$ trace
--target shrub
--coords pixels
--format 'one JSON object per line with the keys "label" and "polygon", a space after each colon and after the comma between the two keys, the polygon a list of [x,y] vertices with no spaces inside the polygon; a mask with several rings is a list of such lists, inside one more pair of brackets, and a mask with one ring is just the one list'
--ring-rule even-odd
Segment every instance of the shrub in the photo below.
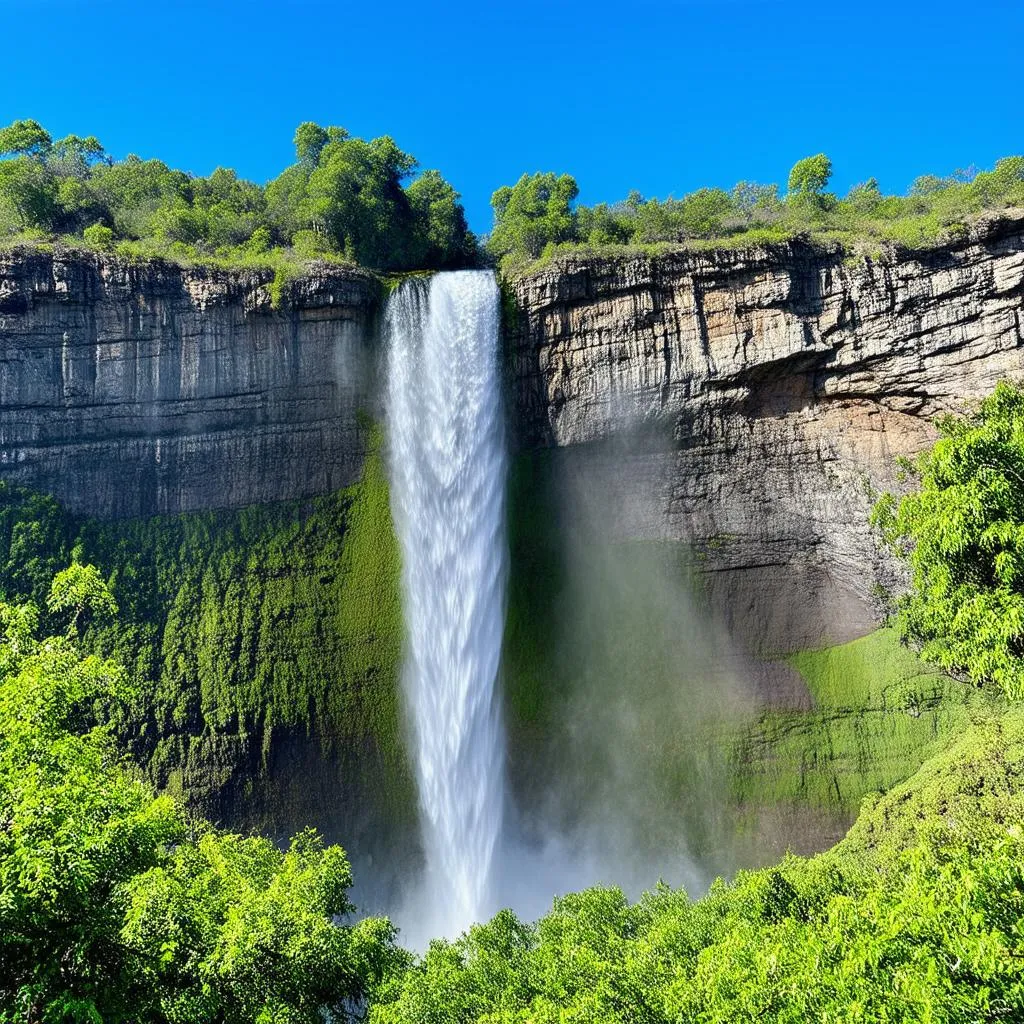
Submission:
{"label": "shrub", "polygon": [[84,229],[83,234],[84,240],[91,246],[100,249],[109,249],[113,247],[115,235],[113,229],[101,223],[96,223]]}

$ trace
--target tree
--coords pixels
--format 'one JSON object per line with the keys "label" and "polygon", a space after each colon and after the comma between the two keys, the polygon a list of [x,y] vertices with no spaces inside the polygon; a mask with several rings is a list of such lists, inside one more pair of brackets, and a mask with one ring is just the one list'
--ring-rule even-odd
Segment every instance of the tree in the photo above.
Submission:
{"label": "tree", "polygon": [[46,155],[52,145],[52,138],[36,120],[18,120],[0,130],[0,154],[12,154],[36,158]]}
{"label": "tree", "polygon": [[435,170],[426,170],[408,186],[406,191],[413,215],[415,262],[416,266],[444,268],[463,266],[472,259],[474,247],[458,192]]}
{"label": "tree", "polygon": [[921,655],[947,669],[961,671],[977,683],[993,682],[1014,699],[1024,697],[1024,391],[1002,381],[975,414],[963,418],[947,417],[939,422],[940,439],[905,469],[918,486],[902,498],[885,494],[874,511],[874,521],[891,547],[908,562],[911,572],[910,590],[895,603],[895,622],[906,639],[921,646]]}
{"label": "tree", "polygon": [[854,185],[843,200],[850,208],[859,213],[870,214],[876,209],[883,199],[877,179],[873,177],[864,182]]}
{"label": "tree", "polygon": [[58,182],[42,161],[26,155],[20,155],[13,159],[0,161],[0,207],[7,207],[20,227],[32,227],[47,230],[53,226],[58,213]]}
{"label": "tree", "polygon": [[117,615],[118,609],[108,585],[93,565],[74,563],[56,575],[53,581],[47,603],[50,612],[72,611],[73,615],[69,628],[76,635],[79,631],[82,617],[87,611],[100,616]]}
{"label": "tree", "polygon": [[389,136],[367,141],[356,139],[339,139],[328,143],[321,152],[318,166],[310,174],[304,197],[299,206],[299,217],[314,230],[326,236],[336,251],[348,254],[363,265],[384,268],[404,268],[408,265],[407,248],[410,241],[413,216],[409,201],[401,183],[415,168],[415,159],[400,150]]}
{"label": "tree", "polygon": [[515,185],[500,188],[492,196],[491,203],[494,213],[494,227],[487,245],[495,255],[520,254],[537,258],[546,245],[573,240],[576,236],[576,228],[572,205],[579,192],[575,179],[568,174],[539,173],[532,175],[523,175]]}
{"label": "tree", "polygon": [[346,130],[338,126],[322,127],[313,122],[303,122],[296,130],[293,140],[299,162],[314,168],[318,163],[323,149],[329,142],[342,141],[350,137]]}
{"label": "tree", "polygon": [[790,196],[805,197],[818,196],[823,193],[832,175],[832,164],[830,159],[823,153],[800,160],[791,169],[788,180],[788,191]]}
{"label": "tree", "polygon": [[72,613],[72,624],[64,634],[37,639],[39,615],[34,605],[0,602],[0,1021],[113,1022],[117,1024],[248,1024],[254,1020],[312,1024],[357,1017],[369,996],[408,961],[394,943],[394,929],[383,919],[335,923],[353,910],[347,894],[352,879],[345,852],[308,830],[282,851],[268,840],[230,835],[189,819],[169,796],[154,796],[121,759],[99,715],[128,696],[124,672],[115,662],[81,652],[74,624],[85,608],[114,612],[114,599],[94,566],[76,564],[55,577],[48,602],[53,614]]}
{"label": "tree", "polygon": [[701,189],[685,196],[679,205],[678,214],[683,233],[689,237],[706,238],[723,233],[723,219],[738,211],[730,195],[722,189]]}
{"label": "tree", "polygon": [[774,184],[762,185],[755,182],[739,181],[732,190],[732,198],[738,212],[748,223],[756,216],[770,216],[777,213],[781,206],[778,185]]}

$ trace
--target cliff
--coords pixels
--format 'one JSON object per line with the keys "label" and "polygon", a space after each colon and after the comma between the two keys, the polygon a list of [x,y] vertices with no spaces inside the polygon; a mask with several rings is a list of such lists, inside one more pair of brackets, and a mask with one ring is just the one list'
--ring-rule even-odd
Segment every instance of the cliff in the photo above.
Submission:
{"label": "cliff", "polygon": [[[565,257],[510,283],[518,315],[507,325],[511,419],[521,449],[568,449],[572,473],[597,500],[602,528],[620,536],[685,542],[698,550],[704,583],[730,626],[759,650],[775,652],[848,639],[872,628],[875,592],[894,583],[894,571],[866,524],[875,491],[897,486],[895,459],[929,443],[936,415],[962,410],[991,390],[996,380],[1024,373],[1024,213],[980,222],[962,239],[927,250],[856,259],[798,241],[751,250]],[[0,254],[0,476],[53,494],[74,511],[112,518],[228,507],[329,493],[355,480],[368,444],[362,411],[374,406],[374,334],[381,285],[367,272],[322,265],[284,288],[279,309],[271,307],[272,273],[129,263],[107,255],[20,249]]]}
{"label": "cliff", "polygon": [[327,493],[354,480],[366,448],[366,432],[357,415],[367,399],[379,282],[365,272],[323,265],[284,288],[280,311],[271,307],[272,270],[233,272],[204,268],[186,268],[160,261],[137,265],[109,255],[20,249],[0,253],[0,474],[54,495],[73,510],[115,518],[233,506]]}
{"label": "cliff", "polygon": [[[798,241],[754,250],[565,257],[508,284],[516,310],[506,323],[508,410],[518,451],[511,494],[513,571],[504,665],[513,784],[533,807],[569,764],[592,765],[569,795],[597,790],[609,735],[652,779],[685,762],[684,726],[699,730],[730,702],[758,716],[750,685],[782,714],[742,735],[713,736],[723,788],[749,803],[798,805],[812,793],[843,817],[864,792],[913,767],[925,742],[959,729],[962,700],[914,666],[899,668],[920,699],[910,723],[875,642],[842,656],[844,707],[824,703],[799,667],[748,658],[822,646],[865,634],[876,626],[876,588],[898,580],[866,522],[876,491],[898,485],[895,459],[929,443],[935,415],[968,407],[1003,377],[1024,377],[1024,217],[1023,213],[979,225],[964,239],[925,251],[854,260]],[[35,600],[77,549],[114,578],[124,632],[93,638],[145,677],[140,704],[122,731],[159,785],[181,791],[215,817],[277,835],[314,822],[364,855],[414,849],[411,794],[396,701],[401,642],[397,559],[380,459],[369,458],[381,284],[365,272],[321,265],[283,288],[274,306],[272,273],[130,263],[105,255],[23,249],[0,254],[0,478],[53,494],[74,514],[61,513],[15,494],[0,500],[0,583],[18,590],[29,557]],[[706,810],[681,768],[679,791],[625,795],[677,834],[685,794]],[[695,569],[725,630],[690,612],[686,572]],[[800,831],[809,850],[822,845],[818,824],[778,827],[783,847]],[[597,748],[578,747],[564,729],[586,720]],[[881,665],[858,690],[849,664]],[[279,507],[210,512],[315,495]],[[608,538],[659,543],[601,548]],[[737,783],[734,761],[750,769]]]}
{"label": "cliff", "polygon": [[512,392],[521,445],[579,447],[574,471],[599,500],[606,529],[631,537],[678,540],[697,547],[705,586],[730,626],[758,650],[776,652],[843,641],[872,629],[876,588],[894,583],[894,567],[876,543],[867,521],[876,491],[898,487],[896,457],[914,453],[934,438],[936,416],[965,410],[991,390],[998,379],[1024,376],[1024,212],[977,224],[964,239],[928,250],[855,259],[798,242],[745,251],[683,252],[654,256],[565,257],[512,283],[519,316],[510,333]]}

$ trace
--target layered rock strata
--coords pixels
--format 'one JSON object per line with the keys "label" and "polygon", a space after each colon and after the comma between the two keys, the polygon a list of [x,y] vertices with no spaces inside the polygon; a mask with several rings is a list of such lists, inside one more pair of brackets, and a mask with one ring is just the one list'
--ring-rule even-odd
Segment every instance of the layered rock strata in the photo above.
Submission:
{"label": "layered rock strata", "polygon": [[351,482],[361,465],[367,439],[358,413],[366,404],[379,284],[367,273],[324,265],[282,288],[281,309],[271,306],[273,272],[185,268],[159,261],[140,264],[105,255],[16,249],[0,254],[0,476],[51,493],[76,512],[118,517],[235,506],[325,493]]}
{"label": "layered rock strata", "polygon": [[514,418],[521,445],[577,448],[578,474],[609,527],[627,536],[680,540],[696,546],[706,586],[730,625],[759,650],[775,652],[850,639],[873,627],[877,589],[893,584],[895,570],[868,525],[875,493],[898,486],[896,457],[917,452],[935,437],[935,417],[972,408],[1001,378],[1024,379],[1024,214],[1018,212],[974,226],[962,239],[927,250],[854,258],[799,242],[749,250],[564,258],[513,282],[519,316],[509,333]]}

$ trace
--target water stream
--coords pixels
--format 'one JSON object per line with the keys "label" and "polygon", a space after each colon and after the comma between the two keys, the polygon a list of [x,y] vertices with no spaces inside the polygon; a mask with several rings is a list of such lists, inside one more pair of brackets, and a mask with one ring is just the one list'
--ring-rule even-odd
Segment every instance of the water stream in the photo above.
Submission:
{"label": "water stream", "polygon": [[504,620],[508,554],[505,530],[506,449],[499,372],[499,292],[492,272],[461,270],[403,282],[389,300],[386,312],[387,361],[387,421],[390,453],[391,503],[403,561],[403,602],[407,633],[404,690],[411,723],[426,865],[426,905],[422,910],[436,933],[452,935],[487,916],[493,891],[493,873],[503,813],[505,744],[496,690]]}

